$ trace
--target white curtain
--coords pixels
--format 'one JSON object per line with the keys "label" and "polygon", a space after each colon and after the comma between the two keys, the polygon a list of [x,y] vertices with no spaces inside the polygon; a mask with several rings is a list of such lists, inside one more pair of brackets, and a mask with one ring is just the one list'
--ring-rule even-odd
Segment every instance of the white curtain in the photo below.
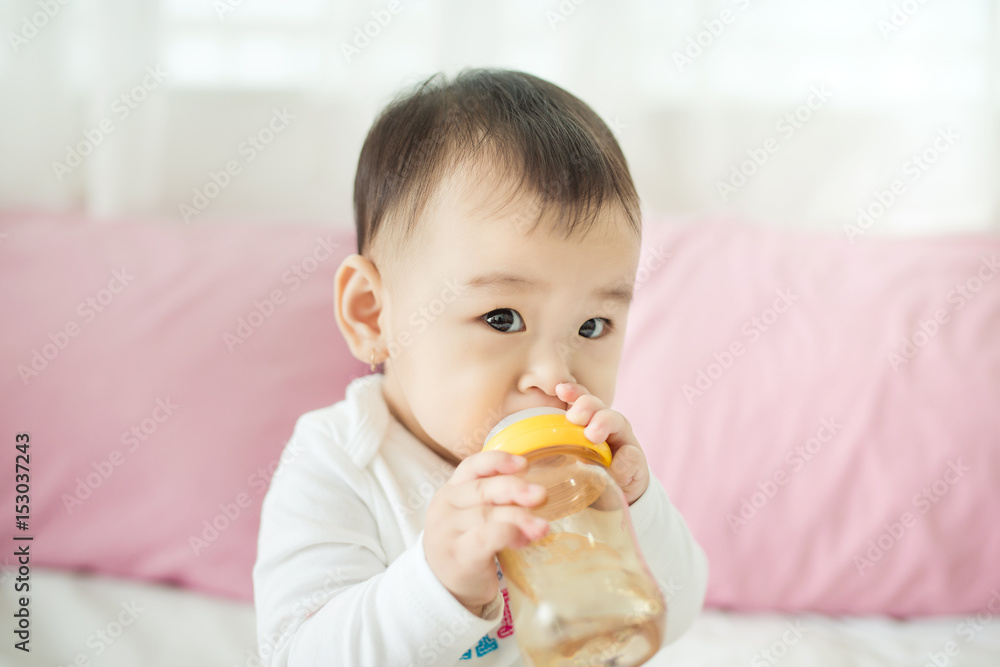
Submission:
{"label": "white curtain", "polygon": [[879,234],[911,234],[1000,229],[1000,0],[842,0],[836,3],[786,0],[654,1],[566,0],[479,2],[452,0],[387,0],[370,3],[315,0],[5,0],[0,9],[0,208],[78,211],[101,217],[142,216],[203,225],[219,219],[313,221],[350,226],[353,173],[362,140],[376,113],[397,91],[439,70],[451,74],[468,65],[523,69],[556,82],[592,105],[614,129],[629,160],[648,218],[726,215],[754,222]]}

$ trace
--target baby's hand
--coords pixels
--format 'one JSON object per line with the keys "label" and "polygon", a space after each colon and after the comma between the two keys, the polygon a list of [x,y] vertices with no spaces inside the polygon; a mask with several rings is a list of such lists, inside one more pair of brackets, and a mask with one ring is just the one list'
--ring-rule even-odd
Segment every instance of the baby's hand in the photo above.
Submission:
{"label": "baby's hand", "polygon": [[624,492],[627,501],[630,505],[644,493],[649,483],[649,472],[644,453],[634,435],[630,424],[621,413],[609,408],[598,398],[588,393],[585,387],[577,383],[560,383],[554,388],[559,399],[572,404],[567,413],[567,419],[574,424],[585,426],[584,435],[592,442],[598,443],[607,441],[613,455],[610,473]]}
{"label": "baby's hand", "polygon": [[513,474],[524,470],[525,459],[502,451],[487,451],[473,454],[460,463],[450,479],[432,498],[426,516],[424,538],[425,557],[433,572],[447,589],[474,614],[480,615],[483,606],[494,600],[498,587],[494,554],[505,548],[520,548],[545,535],[548,530],[548,522],[531,514],[527,508],[542,504],[545,498],[545,487],[529,483]]}

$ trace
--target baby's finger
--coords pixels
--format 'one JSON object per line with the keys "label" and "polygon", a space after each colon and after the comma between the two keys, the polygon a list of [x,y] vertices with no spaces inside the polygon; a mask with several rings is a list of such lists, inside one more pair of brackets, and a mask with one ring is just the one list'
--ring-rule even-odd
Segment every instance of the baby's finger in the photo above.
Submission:
{"label": "baby's finger", "polygon": [[458,516],[456,523],[460,533],[480,531],[480,526],[491,523],[502,523],[514,525],[522,532],[529,541],[541,538],[548,530],[549,524],[546,519],[536,516],[527,509],[510,505],[501,506],[483,506],[463,510]]}
{"label": "baby's finger", "polygon": [[626,444],[615,454],[610,471],[612,476],[625,494],[627,499],[630,504],[644,493],[649,483],[649,470],[645,457],[640,448]]}
{"label": "baby's finger", "polygon": [[573,403],[583,396],[588,395],[588,390],[581,384],[574,382],[563,382],[556,385],[555,390],[558,398],[568,403]]}
{"label": "baby's finger", "polygon": [[603,401],[592,395],[588,394],[581,397],[567,410],[566,417],[572,423],[585,427],[590,424],[594,417],[603,410],[607,409]]}
{"label": "baby's finger", "polygon": [[[514,516],[512,521],[498,520],[494,516],[488,521],[482,522],[472,529],[462,534],[458,540],[458,548],[466,552],[471,560],[476,560],[490,558],[504,548],[519,548],[531,541],[544,536],[548,529],[548,523],[543,520],[544,526],[536,522],[538,518],[523,519]],[[517,509],[508,507],[494,508],[489,514],[504,515],[497,510]]]}
{"label": "baby's finger", "polygon": [[449,496],[450,503],[457,508],[466,508],[482,505],[509,505],[514,504],[526,506],[536,506],[545,500],[545,489],[539,485],[530,483],[518,477],[511,475],[499,475],[491,477],[483,477],[455,486]]}
{"label": "baby's finger", "polygon": [[635,445],[630,425],[620,412],[607,408],[602,408],[592,415],[584,431],[584,435],[593,442],[602,442],[607,441],[613,452],[616,452],[618,448],[629,445]]}
{"label": "baby's finger", "polygon": [[614,455],[610,469],[611,474],[619,484],[621,486],[631,483],[643,467],[644,457],[641,451],[637,448],[631,445],[627,445],[620,448]]}
{"label": "baby's finger", "polygon": [[619,412],[607,408],[596,415],[594,421],[598,422],[599,435],[606,433],[604,437],[614,454],[621,448],[628,446],[636,448],[640,453],[643,459],[645,458],[640,444],[636,438],[629,421]]}
{"label": "baby's finger", "polygon": [[499,450],[491,450],[473,454],[462,461],[457,467],[448,483],[457,486],[476,479],[501,474],[508,474],[520,471],[527,461],[521,456],[515,456]]}

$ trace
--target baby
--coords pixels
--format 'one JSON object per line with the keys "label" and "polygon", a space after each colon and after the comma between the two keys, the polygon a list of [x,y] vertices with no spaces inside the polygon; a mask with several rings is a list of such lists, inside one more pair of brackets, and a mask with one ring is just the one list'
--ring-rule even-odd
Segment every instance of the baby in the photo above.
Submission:
{"label": "baby", "polygon": [[481,452],[484,436],[505,416],[528,407],[561,407],[595,444],[606,440],[614,453],[610,471],[624,491],[643,554],[668,602],[665,642],[679,638],[701,609],[707,581],[707,559],[654,476],[625,416],[610,408],[639,258],[641,229],[639,200],[621,150],[605,124],[587,105],[554,84],[519,71],[466,70],[450,82],[436,75],[394,101],[378,116],[361,150],[354,191],[358,253],[345,258],[335,278],[336,320],[354,356],[384,370],[352,380],[343,401],[301,416],[263,503],[257,560],[253,572],[259,648],[263,664],[276,666],[405,667],[412,665],[520,665],[503,575],[494,560],[498,550],[523,546],[545,535],[548,525],[529,510],[544,502],[544,490],[518,478],[525,459],[498,451]]}

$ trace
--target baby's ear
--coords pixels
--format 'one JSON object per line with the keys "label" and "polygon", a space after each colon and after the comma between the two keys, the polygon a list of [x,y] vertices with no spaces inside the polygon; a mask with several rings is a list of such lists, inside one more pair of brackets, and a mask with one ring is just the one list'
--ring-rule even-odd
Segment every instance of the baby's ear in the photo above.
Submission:
{"label": "baby's ear", "polygon": [[379,320],[384,303],[381,276],[376,266],[368,259],[358,254],[352,254],[345,258],[340,265],[336,274],[334,283],[335,313],[338,325],[353,355],[362,362],[370,362],[373,349],[375,352],[375,362],[379,363],[385,350]]}

